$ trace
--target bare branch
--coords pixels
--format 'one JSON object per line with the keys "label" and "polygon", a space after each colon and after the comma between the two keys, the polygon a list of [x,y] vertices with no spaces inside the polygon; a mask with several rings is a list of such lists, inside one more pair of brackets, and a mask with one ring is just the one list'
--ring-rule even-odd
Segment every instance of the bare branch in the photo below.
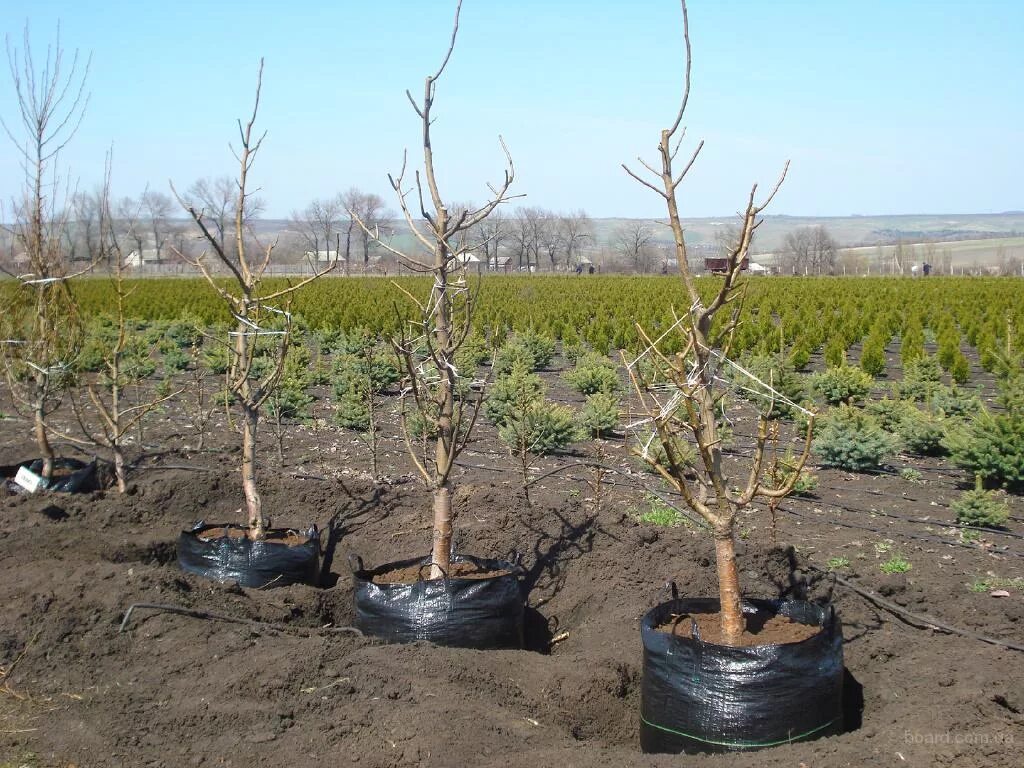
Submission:
{"label": "bare branch", "polygon": [[438,80],[443,73],[453,52],[455,46],[458,29],[462,3],[462,0],[458,0],[452,29],[450,42],[441,65],[435,73],[428,80],[433,81]]}

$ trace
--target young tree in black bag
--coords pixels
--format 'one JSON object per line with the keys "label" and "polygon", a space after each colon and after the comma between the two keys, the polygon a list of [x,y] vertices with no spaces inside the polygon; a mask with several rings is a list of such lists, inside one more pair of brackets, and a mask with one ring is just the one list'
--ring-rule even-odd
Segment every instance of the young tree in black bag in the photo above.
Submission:
{"label": "young tree in black bag", "polygon": [[[388,175],[402,213],[420,253],[414,255],[398,250],[379,238],[376,230],[353,208],[350,213],[364,231],[376,237],[378,243],[414,272],[429,275],[434,283],[426,301],[407,295],[416,306],[416,318],[393,343],[404,368],[407,394],[418,418],[426,423],[425,432],[433,436],[433,455],[422,456],[409,437],[408,409],[402,407],[403,424],[409,454],[433,496],[433,535],[431,579],[440,578],[449,571],[452,536],[452,507],[451,474],[458,456],[467,443],[481,405],[481,391],[458,396],[459,373],[455,358],[470,334],[472,326],[472,296],[465,277],[465,255],[473,249],[464,235],[480,225],[503,203],[511,199],[509,191],[514,178],[513,161],[503,141],[499,138],[507,163],[502,182],[490,187],[491,197],[480,207],[456,209],[440,190],[432,142],[433,108],[437,83],[445,71],[454,50],[462,4],[459,0],[449,44],[439,69],[426,77],[423,98],[419,103],[407,90],[407,96],[422,124],[423,171],[415,171],[415,187],[405,186],[406,158],[397,177]],[[413,214],[411,194],[419,207],[419,218]]]}
{"label": "young tree in black bag", "polygon": [[[769,424],[776,393],[768,386],[761,389],[766,404],[759,414],[755,445],[742,488],[737,488],[723,459],[723,425],[731,371],[730,351],[744,296],[741,274],[761,212],[771,201],[785,178],[786,168],[763,202],[756,202],[757,184],[749,193],[735,240],[726,250],[725,273],[709,301],[704,298],[691,271],[676,191],[701,152],[703,142],[699,143],[680,171],[674,166],[684,133],[681,127],[690,92],[691,53],[686,2],[682,0],[686,60],[682,101],[674,122],[661,132],[658,148],[659,162],[655,166],[639,160],[652,177],[643,177],[623,164],[626,173],[664,199],[679,269],[689,306],[683,314],[674,316],[672,331],[682,335],[682,352],[664,354],[641,326],[637,328],[653,364],[646,372],[644,366],[635,364],[627,366],[644,410],[663,449],[661,457],[645,449],[641,456],[682,495],[687,505],[708,524],[715,543],[722,634],[727,644],[735,643],[745,629],[735,548],[735,526],[738,513],[757,499],[783,498],[792,491],[810,451],[814,415],[808,414],[803,451],[793,463],[785,482],[765,485],[765,454],[770,432]],[[691,435],[698,449],[698,459],[690,464],[679,452],[680,438]],[[661,381],[671,382],[671,389],[651,386],[653,368]]]}

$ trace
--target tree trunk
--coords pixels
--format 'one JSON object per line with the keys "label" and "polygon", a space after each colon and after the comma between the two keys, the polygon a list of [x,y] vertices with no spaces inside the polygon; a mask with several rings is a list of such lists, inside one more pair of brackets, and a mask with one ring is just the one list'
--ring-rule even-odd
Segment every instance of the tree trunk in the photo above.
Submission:
{"label": "tree trunk", "polygon": [[115,474],[118,492],[122,494],[126,492],[126,481],[125,464],[123,451],[119,442],[115,440],[112,446],[112,450],[114,458],[114,462]]}
{"label": "tree trunk", "polygon": [[[450,563],[450,551],[452,536],[450,490],[448,486],[448,476],[454,456],[454,407],[455,375],[451,369],[447,367],[439,371],[442,378],[442,394],[437,425],[438,432],[435,445],[435,473],[433,551],[433,565],[430,578],[439,578],[442,574],[440,568],[447,574]],[[436,273],[438,299],[434,317],[435,347],[447,361],[453,354],[451,335],[451,309],[445,261],[447,255],[442,243],[438,252],[443,255],[438,257],[439,268]]]}
{"label": "tree trunk", "polygon": [[53,473],[55,454],[48,438],[47,430],[44,421],[44,397],[45,383],[42,379],[46,374],[38,374],[36,387],[38,392],[34,405],[33,415],[35,436],[42,463],[41,477],[48,483],[53,478]]}
{"label": "tree trunk", "polygon": [[733,645],[737,642],[745,627],[741,605],[741,597],[733,536],[731,530],[727,533],[715,532],[716,566],[719,585],[721,620],[721,626],[726,645]]}
{"label": "tree trunk", "polygon": [[256,485],[255,471],[256,449],[256,439],[258,420],[258,411],[243,402],[243,443],[242,466],[242,480],[248,515],[249,535],[252,540],[262,540],[265,536],[266,523],[262,511],[262,503]]}
{"label": "tree trunk", "polygon": [[433,495],[433,502],[434,512],[432,562],[430,578],[434,580],[450,573],[450,558],[453,533],[452,526],[452,509],[450,489],[446,486],[435,489]]}
{"label": "tree trunk", "polygon": [[350,220],[346,233],[346,245],[344,254],[345,264],[345,273],[347,277],[350,273],[351,253],[351,243],[353,222]]}

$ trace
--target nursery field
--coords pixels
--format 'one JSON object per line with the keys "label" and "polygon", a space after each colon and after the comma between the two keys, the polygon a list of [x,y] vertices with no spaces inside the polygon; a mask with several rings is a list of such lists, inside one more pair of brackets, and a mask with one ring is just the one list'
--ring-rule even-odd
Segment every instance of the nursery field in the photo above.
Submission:
{"label": "nursery field", "polygon": [[[813,351],[829,341],[838,353],[869,335],[894,337],[907,324],[938,335],[956,328],[972,347],[987,349],[1010,333],[1018,350],[1024,345],[1024,280],[1013,278],[929,279],[855,278],[835,280],[816,278],[751,278],[743,311],[746,320],[736,341],[737,351]],[[473,326],[490,340],[501,341],[511,329],[530,329],[566,343],[584,342],[603,354],[636,345],[635,323],[655,332],[672,324],[673,311],[685,312],[684,292],[678,277],[578,276],[487,276],[477,279],[470,275],[467,281],[477,299]],[[295,299],[291,309],[302,325],[312,330],[364,327],[375,333],[394,333],[411,312],[400,288],[423,298],[431,286],[429,278],[326,278],[306,287]],[[187,319],[208,324],[230,320],[222,303],[200,278],[128,281],[127,313],[144,321]],[[74,289],[83,313],[93,316],[110,310],[112,297],[111,282],[101,279],[76,281]],[[718,286],[714,278],[703,278],[700,285],[707,296]],[[265,292],[280,290],[285,280],[266,280]]]}
{"label": "nursery field", "polygon": [[[0,486],[0,768],[163,766],[672,766],[1018,766],[1024,737],[1024,436],[1013,427],[1024,423],[1024,281],[1017,279],[751,279],[729,356],[741,370],[771,384],[783,396],[769,404],[783,424],[772,452],[798,452],[802,409],[818,410],[820,424],[804,478],[775,511],[756,504],[741,512],[736,553],[745,597],[831,599],[842,620],[845,634],[844,733],[763,751],[713,756],[642,755],[639,750],[640,617],[676,586],[685,595],[716,595],[715,545],[676,494],[635,456],[649,440],[618,349],[632,362],[644,351],[633,324],[639,321],[667,355],[675,350],[672,307],[685,313],[678,278],[528,277],[468,279],[475,304],[474,329],[457,363],[468,388],[486,381],[487,400],[453,475],[456,551],[523,561],[529,593],[524,650],[478,651],[426,644],[391,645],[348,631],[355,619],[350,557],[375,565],[429,552],[431,501],[405,445],[420,446],[415,416],[400,417],[402,382],[383,337],[404,327],[407,301],[390,280],[326,279],[309,286],[290,307],[298,327],[281,385],[260,427],[257,475],[265,509],[276,526],[321,529],[320,583],[254,590],[181,572],[174,556],[177,536],[196,521],[242,520],[237,415],[224,404],[223,315],[208,286],[193,280],[137,281],[130,286],[127,403],[169,397],[127,435],[128,488],[28,495]],[[101,348],[111,332],[109,282],[78,280],[73,289],[88,330],[73,367],[74,382],[51,421],[60,456],[107,461],[104,451],[75,441],[97,413],[80,385],[104,386]],[[517,456],[508,428],[512,388],[530,388],[547,405],[551,429]],[[753,448],[758,400],[738,380],[728,424],[726,460],[736,475]],[[11,467],[33,457],[32,425],[1,390],[0,465]],[[406,278],[400,286],[423,297],[431,283]]]}

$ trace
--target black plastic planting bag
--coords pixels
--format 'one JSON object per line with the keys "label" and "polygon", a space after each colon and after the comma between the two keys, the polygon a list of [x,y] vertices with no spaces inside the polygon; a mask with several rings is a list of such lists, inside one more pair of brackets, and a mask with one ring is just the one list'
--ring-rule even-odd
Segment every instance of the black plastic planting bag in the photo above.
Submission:
{"label": "black plastic planting bag", "polygon": [[223,536],[206,540],[201,537],[207,531],[216,528],[242,530],[242,525],[207,525],[201,520],[191,530],[182,532],[179,538],[177,553],[179,565],[183,570],[221,582],[236,581],[242,586],[258,588],[284,586],[297,583],[313,584],[317,580],[320,554],[319,534],[315,526],[303,534],[308,537],[308,542],[293,547],[273,540],[254,541],[246,537]]}
{"label": "black plastic planting bag", "polygon": [[430,557],[417,558],[383,565],[371,570],[364,569],[361,559],[353,564],[355,625],[365,633],[396,643],[426,640],[439,645],[483,649],[522,648],[525,601],[523,582],[524,572],[520,565],[507,561],[484,559],[455,554],[451,562],[470,562],[483,570],[508,572],[502,575],[482,579],[458,577],[420,580],[412,584],[377,584],[372,581],[375,576],[400,568],[422,565],[422,574],[429,575]]}
{"label": "black plastic planting bag", "polygon": [[744,611],[768,610],[801,623],[821,627],[820,631],[803,642],[749,647],[729,647],[678,636],[655,629],[675,615],[718,611],[718,599],[676,599],[659,605],[644,615],[640,626],[645,656],[641,696],[641,749],[647,753],[724,752],[762,748],[835,734],[842,730],[843,639],[841,625],[832,608],[799,601],[744,600]]}
{"label": "black plastic planting bag", "polygon": [[[59,475],[46,486],[46,490],[57,492],[73,493],[93,491],[97,489],[97,464],[96,460],[86,463],[79,460],[67,458],[56,458],[54,462],[55,473]],[[43,462],[40,458],[33,461],[11,466],[0,467],[0,474],[8,478],[7,483],[8,487],[12,492],[21,493],[26,491],[12,480],[20,467],[24,466],[38,476],[42,472]]]}

